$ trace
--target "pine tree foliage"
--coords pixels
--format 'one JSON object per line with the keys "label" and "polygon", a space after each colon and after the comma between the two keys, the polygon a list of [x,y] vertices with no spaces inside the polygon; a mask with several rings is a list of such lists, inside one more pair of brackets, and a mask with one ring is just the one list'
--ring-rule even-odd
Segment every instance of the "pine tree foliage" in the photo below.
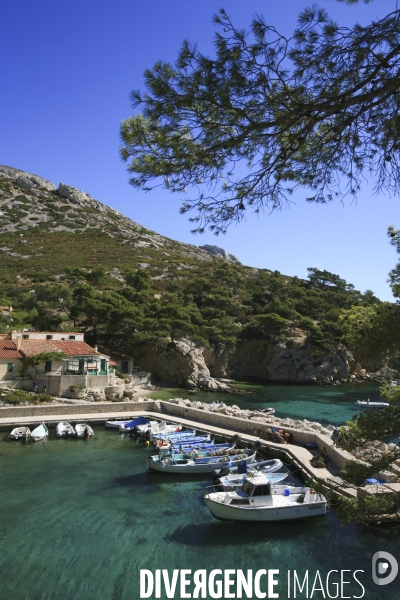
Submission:
{"label": "pine tree foliage", "polygon": [[253,19],[249,32],[236,27],[223,9],[213,18],[219,29],[215,38],[215,57],[203,55],[194,44],[184,41],[175,64],[160,61],[145,72],[146,94],[131,92],[132,107],[141,111],[121,124],[121,156],[128,164],[132,186],[147,190],[158,184],[183,196],[190,187],[193,197],[185,197],[181,210],[185,213],[194,209],[195,231],[201,232],[207,226],[217,234],[225,231],[231,223],[242,221],[246,211],[277,210],[286,204],[295,190],[302,189],[308,201],[323,203],[346,197],[355,198],[359,192],[363,178],[369,174],[374,184],[374,191],[395,194],[399,191],[400,22],[398,10],[365,26],[341,27],[329,18],[325,10],[314,6],[300,13],[297,29],[291,37],[284,36],[257,14]]}

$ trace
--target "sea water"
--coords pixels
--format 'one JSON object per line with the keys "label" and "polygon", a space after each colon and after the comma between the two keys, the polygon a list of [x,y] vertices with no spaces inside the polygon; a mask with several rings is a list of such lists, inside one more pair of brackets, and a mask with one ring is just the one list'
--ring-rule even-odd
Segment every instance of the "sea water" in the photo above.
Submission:
{"label": "sea water", "polygon": [[[393,528],[370,530],[342,527],[333,509],[324,517],[285,523],[248,524],[215,521],[204,505],[202,495],[210,480],[194,476],[181,477],[146,472],[146,456],[152,451],[128,436],[96,426],[94,440],[56,440],[52,429],[47,443],[11,442],[3,431],[0,440],[0,598],[18,600],[135,600],[140,597],[139,578],[140,570],[172,569],[243,570],[277,569],[279,585],[275,589],[280,598],[288,598],[287,573],[295,570],[302,580],[307,570],[312,583],[318,571],[324,583],[329,570],[345,570],[344,579],[352,582],[344,586],[343,597],[361,597],[362,589],[352,578],[353,571],[362,570],[357,575],[365,589],[364,598],[389,600],[399,597],[399,578],[387,586],[376,586],[371,578],[371,560],[376,551],[388,551],[400,561],[400,546]],[[286,397],[295,404],[295,393],[286,388]],[[310,598],[311,586],[308,595],[297,590],[296,598]],[[323,591],[314,591],[313,598],[324,598]],[[318,399],[322,390],[314,388]],[[330,588],[330,594],[334,597],[336,589]],[[178,589],[174,598],[181,597]],[[162,590],[161,598],[167,597]]]}
{"label": "sea water", "polygon": [[273,406],[278,417],[300,420],[306,419],[319,422],[324,425],[331,424],[338,426],[352,419],[358,410],[354,403],[358,400],[367,400],[376,401],[381,400],[378,384],[352,384],[348,383],[336,386],[317,386],[303,385],[299,386],[277,385],[267,385],[244,383],[237,383],[236,387],[245,391],[245,395],[233,395],[224,393],[202,392],[192,396],[185,390],[173,388],[148,394],[153,399],[167,400],[178,397],[209,403],[214,402],[223,402],[228,405],[236,405],[243,409],[257,410]]}

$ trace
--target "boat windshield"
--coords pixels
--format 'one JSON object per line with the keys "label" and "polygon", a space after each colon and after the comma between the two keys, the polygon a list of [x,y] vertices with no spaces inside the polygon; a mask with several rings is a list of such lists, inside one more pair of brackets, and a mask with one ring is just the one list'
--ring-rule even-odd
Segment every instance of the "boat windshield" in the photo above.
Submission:
{"label": "boat windshield", "polygon": [[271,489],[269,484],[265,484],[263,485],[259,485],[255,486],[254,493],[253,491],[253,496],[260,496],[271,495]]}
{"label": "boat windshield", "polygon": [[241,491],[250,497],[252,494],[254,487],[255,487],[252,483],[247,480],[245,480],[240,489],[241,489]]}

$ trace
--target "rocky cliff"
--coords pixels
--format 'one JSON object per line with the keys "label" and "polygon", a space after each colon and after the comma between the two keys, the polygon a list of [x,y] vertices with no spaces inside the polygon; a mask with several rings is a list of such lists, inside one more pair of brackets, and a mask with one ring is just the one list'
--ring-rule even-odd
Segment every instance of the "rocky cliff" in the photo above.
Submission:
{"label": "rocky cliff", "polygon": [[338,384],[352,377],[364,378],[365,374],[355,361],[351,352],[341,345],[335,352],[315,356],[315,348],[296,332],[285,342],[266,340],[240,341],[234,345],[223,345],[207,348],[196,347],[187,339],[175,343],[167,342],[143,345],[138,349],[135,359],[143,369],[151,371],[154,378],[161,382],[168,382],[191,389],[197,388],[212,391],[230,391],[230,385],[220,379],[277,383],[312,384]]}

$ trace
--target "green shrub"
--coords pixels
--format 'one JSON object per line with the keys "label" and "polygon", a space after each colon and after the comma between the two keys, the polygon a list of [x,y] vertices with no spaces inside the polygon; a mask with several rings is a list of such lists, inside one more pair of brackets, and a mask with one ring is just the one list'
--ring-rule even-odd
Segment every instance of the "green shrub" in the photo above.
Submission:
{"label": "green shrub", "polygon": [[13,390],[12,392],[7,394],[4,398],[5,401],[10,404],[17,405],[26,402],[32,403],[33,401],[33,396],[30,394],[22,390]]}
{"label": "green shrub", "polygon": [[35,404],[38,403],[48,403],[52,402],[53,399],[52,399],[51,395],[44,393],[39,393],[41,394],[36,394],[33,396],[31,396],[32,399]]}

